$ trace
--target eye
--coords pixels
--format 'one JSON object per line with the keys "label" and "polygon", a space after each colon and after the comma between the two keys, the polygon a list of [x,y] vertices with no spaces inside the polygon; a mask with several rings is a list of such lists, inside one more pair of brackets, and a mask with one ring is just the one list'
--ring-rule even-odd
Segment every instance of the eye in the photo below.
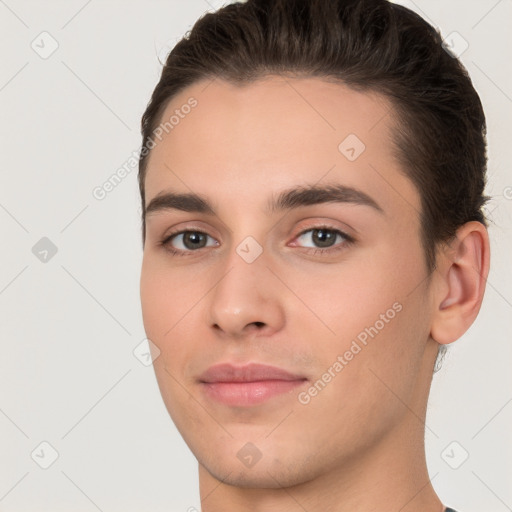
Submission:
{"label": "eye", "polygon": [[[340,230],[326,226],[320,226],[303,231],[295,240],[299,240],[302,244],[310,242],[311,244],[308,249],[313,249],[313,253],[324,253],[339,250],[354,242],[353,238]],[[335,245],[337,241],[339,245]],[[308,248],[307,244],[305,247]]]}
{"label": "eye", "polygon": [[[186,230],[175,233],[172,233],[159,243],[173,254],[180,255],[186,255],[189,253],[205,247],[218,245],[218,243],[206,233],[196,230]],[[209,238],[213,239],[214,243],[207,244]]]}
{"label": "eye", "polygon": [[[290,245],[294,246],[298,245],[303,247],[308,252],[326,254],[341,250],[355,242],[355,239],[338,229],[328,226],[318,226],[301,232],[296,238],[300,243],[295,242]],[[197,230],[184,230],[177,232],[171,233],[163,240],[159,244],[172,254],[179,256],[188,256],[204,248],[218,246],[218,242],[212,237],[203,231]],[[313,244],[308,247],[308,243]]]}

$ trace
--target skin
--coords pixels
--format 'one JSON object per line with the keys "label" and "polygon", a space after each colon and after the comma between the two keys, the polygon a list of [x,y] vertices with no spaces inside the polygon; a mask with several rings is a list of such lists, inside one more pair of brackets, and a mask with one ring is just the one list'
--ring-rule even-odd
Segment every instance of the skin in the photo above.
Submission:
{"label": "skin", "polygon": [[[216,216],[168,209],[148,215],[141,278],[141,304],[146,335],[161,352],[153,362],[159,387],[168,412],[199,463],[199,481],[203,512],[262,511],[440,512],[445,509],[430,484],[425,459],[424,438],[426,406],[439,343],[450,343],[462,335],[472,323],[480,308],[489,264],[489,248],[486,227],[474,221],[459,228],[456,240],[439,248],[435,272],[427,271],[420,235],[420,196],[393,156],[391,138],[394,123],[391,106],[380,94],[357,91],[316,78],[288,78],[273,76],[241,87],[219,80],[191,84],[168,104],[163,120],[193,96],[199,104],[151,150],[145,184],[146,205],[162,191],[203,194],[216,206]],[[308,380],[295,389],[253,407],[234,407],[208,400],[197,377],[210,366],[220,362],[269,364],[303,376]],[[308,184],[344,184],[372,196],[383,212],[362,204],[321,203],[272,214],[263,213],[268,200],[287,188]],[[367,327],[372,326],[397,302],[402,308],[306,405],[298,400],[350,347],[353,340]],[[326,226],[354,237],[353,244],[338,236],[332,245],[341,250],[314,254],[319,245],[311,230]],[[189,249],[179,234],[165,247],[159,243],[171,233],[188,230],[209,234],[205,248]],[[367,147],[355,161],[349,161],[337,147],[350,134],[355,134]],[[250,264],[235,251],[238,245],[251,235],[264,251]],[[261,452],[261,459],[249,469],[236,455],[250,441]],[[181,256],[171,254],[169,247],[188,253]]]}

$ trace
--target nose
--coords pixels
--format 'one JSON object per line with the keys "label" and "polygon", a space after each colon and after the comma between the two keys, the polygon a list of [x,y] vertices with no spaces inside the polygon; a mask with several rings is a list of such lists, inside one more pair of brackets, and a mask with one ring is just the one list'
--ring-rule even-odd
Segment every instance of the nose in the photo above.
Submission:
{"label": "nose", "polygon": [[209,295],[208,304],[208,320],[210,325],[221,337],[239,340],[250,335],[258,334],[268,336],[282,328],[285,320],[284,309],[282,301],[283,291],[273,272],[267,266],[269,262],[264,251],[255,261],[247,262],[233,249],[229,257],[225,262],[224,271]]}

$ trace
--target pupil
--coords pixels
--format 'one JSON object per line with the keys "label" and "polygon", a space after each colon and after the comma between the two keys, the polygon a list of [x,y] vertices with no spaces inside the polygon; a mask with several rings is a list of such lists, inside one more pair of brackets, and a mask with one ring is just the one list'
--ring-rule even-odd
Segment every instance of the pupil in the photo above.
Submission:
{"label": "pupil", "polygon": [[206,236],[202,233],[194,232],[189,232],[191,233],[186,233],[184,237],[184,243],[187,248],[193,248],[191,249],[197,248],[197,244],[204,240]]}
{"label": "pupil", "polygon": [[335,235],[332,231],[319,229],[321,230],[314,230],[313,234],[314,242],[318,245],[322,247],[328,247],[333,244],[329,242],[335,241]]}

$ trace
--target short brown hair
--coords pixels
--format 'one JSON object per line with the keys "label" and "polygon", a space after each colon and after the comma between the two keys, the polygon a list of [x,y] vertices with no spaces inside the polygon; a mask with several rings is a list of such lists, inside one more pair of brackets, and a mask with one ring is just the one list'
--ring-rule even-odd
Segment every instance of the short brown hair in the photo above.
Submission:
{"label": "short brown hair", "polygon": [[[398,123],[394,133],[395,153],[405,173],[417,187],[421,197],[420,221],[427,268],[435,269],[435,253],[437,242],[450,240],[461,225],[473,219],[487,225],[482,209],[488,198],[484,195],[486,164],[486,124],[481,102],[463,65],[443,47],[441,35],[415,12],[384,0],[249,0],[228,5],[216,12],[204,14],[168,55],[159,80],[141,122],[144,148],[159,123],[166,106],[174,96],[187,87],[203,79],[220,78],[236,84],[249,83],[267,75],[280,74],[314,77],[337,81],[357,90],[381,93],[390,100]],[[142,202],[143,244],[145,240],[145,212],[144,183],[149,154],[146,150],[139,160],[139,185]]]}

